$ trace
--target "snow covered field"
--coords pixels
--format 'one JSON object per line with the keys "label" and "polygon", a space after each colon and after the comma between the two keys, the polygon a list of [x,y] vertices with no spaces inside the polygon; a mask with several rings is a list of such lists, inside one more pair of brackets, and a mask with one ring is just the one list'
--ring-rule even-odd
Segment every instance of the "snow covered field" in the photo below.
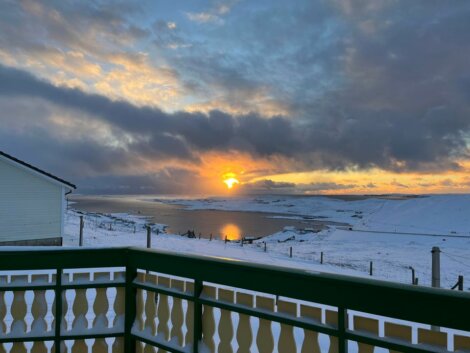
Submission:
{"label": "snow covered field", "polygon": [[[351,226],[331,226],[319,233],[301,234],[293,229],[288,229],[256,241],[252,244],[226,243],[222,240],[190,239],[177,235],[163,233],[164,224],[153,224],[152,247],[182,253],[227,257],[255,262],[327,272],[334,272],[358,276],[369,276],[369,262],[373,262],[374,278],[411,283],[411,266],[415,269],[421,285],[431,285],[431,248],[438,245],[441,250],[441,285],[448,288],[454,285],[459,275],[463,275],[467,282],[470,278],[470,195],[443,195],[396,200],[380,198],[371,198],[354,201],[347,201],[325,197],[270,196],[227,199],[217,198],[197,200],[164,200],[165,202],[181,204],[190,209],[211,209],[233,211],[237,210],[276,213],[283,217],[310,217],[347,224]],[[95,214],[85,214],[84,244],[91,246],[146,246],[146,217],[126,214],[103,215]],[[64,244],[68,246],[78,246],[79,214],[70,209],[67,214]],[[320,264],[320,252],[324,253],[324,263]],[[288,257],[292,246],[293,257]],[[264,241],[268,250],[264,253]]]}

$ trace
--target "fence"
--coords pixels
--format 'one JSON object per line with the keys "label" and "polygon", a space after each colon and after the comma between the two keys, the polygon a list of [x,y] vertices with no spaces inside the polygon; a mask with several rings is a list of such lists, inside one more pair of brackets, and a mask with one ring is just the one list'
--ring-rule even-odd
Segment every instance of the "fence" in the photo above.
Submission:
{"label": "fence", "polygon": [[[469,333],[436,331],[436,326],[470,332],[470,294],[380,281],[251,264],[227,259],[189,256],[135,248],[89,249],[44,249],[0,250],[0,330],[0,352],[20,353],[59,353],[67,351],[74,353],[91,352],[175,352],[272,352],[276,349],[280,352],[347,352],[352,340],[360,353],[372,352],[375,346],[402,352],[434,352],[444,350],[470,350]],[[322,342],[320,334],[328,339],[327,347]],[[29,270],[29,275],[17,274],[22,270]]]}

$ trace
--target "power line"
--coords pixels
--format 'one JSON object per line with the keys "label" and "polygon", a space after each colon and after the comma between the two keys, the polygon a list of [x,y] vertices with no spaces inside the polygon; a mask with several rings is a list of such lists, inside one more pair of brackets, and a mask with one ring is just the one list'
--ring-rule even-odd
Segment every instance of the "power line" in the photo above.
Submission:
{"label": "power line", "polygon": [[448,254],[444,252],[441,252],[445,255],[452,260],[460,264],[469,268],[470,268],[470,265],[460,261],[461,260],[458,260],[454,258]]}
{"label": "power line", "polygon": [[443,253],[447,254],[449,256],[457,257],[470,261],[470,257],[468,257],[460,255],[452,254],[448,254],[447,252],[441,251]]}

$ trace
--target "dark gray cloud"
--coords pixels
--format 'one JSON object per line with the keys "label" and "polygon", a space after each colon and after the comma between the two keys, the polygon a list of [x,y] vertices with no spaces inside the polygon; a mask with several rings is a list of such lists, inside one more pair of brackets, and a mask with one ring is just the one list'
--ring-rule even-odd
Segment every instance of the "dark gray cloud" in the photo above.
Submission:
{"label": "dark gray cloud", "polygon": [[136,2],[129,2],[117,1],[112,3],[104,1],[92,2],[81,2],[52,0],[45,2],[39,2],[28,0],[20,1],[5,1],[0,4],[0,43],[3,48],[9,48],[15,50],[26,50],[31,52],[45,50],[49,50],[61,45],[65,45],[69,48],[97,54],[105,54],[110,45],[121,46],[126,43],[145,37],[150,34],[148,30],[137,26],[126,18],[142,11],[141,6]]}
{"label": "dark gray cloud", "polygon": [[268,179],[264,179],[251,183],[245,184],[240,186],[242,192],[251,194],[252,193],[261,193],[294,194],[317,193],[342,190],[346,191],[356,187],[358,185],[352,184],[343,184],[332,182],[316,182],[305,184],[298,184],[286,182],[278,182]]}
{"label": "dark gray cloud", "polygon": [[[106,175],[84,178],[79,178],[76,182],[80,185],[79,192],[87,194],[183,194],[191,194],[200,189],[195,190],[195,186],[199,181],[193,172],[182,169],[169,168],[163,171],[155,173],[142,175]],[[188,180],[193,180],[193,183],[188,183]]]}
{"label": "dark gray cloud", "polygon": [[260,180],[252,183],[245,184],[241,186],[243,192],[252,193],[265,193],[269,192],[276,193],[292,193],[296,191],[296,184],[287,182],[277,182],[269,179]]}
{"label": "dark gray cloud", "polygon": [[[203,151],[244,151],[256,157],[286,157],[292,164],[282,169],[300,170],[360,168],[377,167],[394,171],[435,171],[459,169],[458,159],[470,159],[468,144],[470,137],[470,44],[470,2],[458,0],[451,3],[439,1],[362,1],[360,11],[348,0],[331,1],[299,1],[293,4],[282,1],[258,2],[240,1],[223,13],[223,21],[188,23],[186,13],[201,13],[206,10],[193,4],[185,12],[178,9],[179,3],[165,5],[151,21],[138,21],[146,5],[140,2],[126,3],[53,1],[36,6],[33,1],[3,2],[0,6],[0,61],[18,57],[27,58],[70,50],[96,56],[103,60],[130,43],[122,52],[128,58],[140,51],[148,51],[149,57],[170,63],[175,76],[179,78],[190,96],[206,102],[216,101],[256,113],[236,115],[217,110],[208,113],[168,112],[158,108],[141,106],[80,90],[56,86],[24,71],[0,65],[0,148],[23,156],[40,149],[47,167],[60,159],[65,175],[92,177],[111,171],[117,178],[130,169],[135,176],[149,173],[140,166],[152,160],[164,162],[173,159],[196,165]],[[52,118],[63,117],[71,125],[102,126],[103,132],[84,131],[69,137]],[[271,112],[262,112],[272,101],[285,108],[286,115],[271,117]],[[184,173],[174,174],[172,180],[186,177]],[[329,185],[313,185],[312,190],[324,187]],[[126,175],[127,182],[139,181]],[[166,9],[174,5],[178,11]]]}
{"label": "dark gray cloud", "polygon": [[208,114],[179,112],[170,114],[156,108],[136,106],[124,101],[114,101],[104,96],[93,94],[88,94],[80,90],[63,87],[58,87],[38,79],[26,72],[6,67],[0,65],[0,97],[16,97],[41,99],[60,107],[86,113],[95,118],[127,132],[146,137],[143,144],[137,142],[137,146],[157,150],[166,148],[168,154],[181,158],[189,158],[193,152],[211,150],[222,150],[235,149],[244,150],[260,155],[270,155],[278,153],[292,154],[300,144],[290,121],[284,118],[265,119],[255,114],[235,117],[219,111],[213,111]]}
{"label": "dark gray cloud", "polygon": [[309,183],[311,184],[300,185],[300,189],[304,191],[311,192],[331,191],[340,190],[347,190],[356,187],[356,185],[354,184],[340,184],[333,182],[319,182],[317,183]]}
{"label": "dark gray cloud", "polygon": [[[90,119],[99,121],[134,137],[126,146],[136,154],[158,158],[171,157],[188,160],[197,160],[198,152],[236,150],[248,152],[255,156],[272,156],[279,155],[293,158],[312,168],[322,167],[337,169],[358,166],[363,168],[376,166],[394,170],[416,170],[433,167],[457,168],[454,157],[467,153],[465,137],[469,130],[470,119],[462,119],[461,113],[454,107],[431,108],[420,116],[404,115],[393,110],[366,112],[357,116],[341,116],[334,112],[320,120],[306,122],[284,117],[264,118],[255,114],[234,116],[218,111],[213,111],[208,114],[183,112],[167,113],[156,108],[136,106],[124,101],[116,101],[97,94],[88,94],[80,90],[56,86],[38,79],[24,71],[0,66],[0,96],[5,97],[42,100],[59,107],[87,114]],[[445,121],[456,126],[443,128]]]}

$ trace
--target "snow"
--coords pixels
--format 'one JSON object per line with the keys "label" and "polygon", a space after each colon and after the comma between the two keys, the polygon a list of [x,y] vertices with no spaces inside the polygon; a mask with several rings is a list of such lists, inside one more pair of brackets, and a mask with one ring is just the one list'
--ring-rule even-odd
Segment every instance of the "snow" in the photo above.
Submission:
{"label": "snow", "polygon": [[[152,248],[187,254],[198,254],[301,269],[310,271],[338,273],[356,276],[369,277],[369,263],[373,262],[373,278],[406,283],[411,283],[411,266],[415,269],[420,285],[431,285],[431,248],[437,245],[441,250],[441,285],[448,289],[456,283],[458,275],[463,275],[468,283],[470,275],[470,195],[440,195],[403,199],[371,198],[353,201],[321,197],[262,196],[229,199],[163,200],[169,203],[183,204],[188,210],[199,209],[211,209],[233,211],[269,212],[271,217],[297,220],[306,217],[329,222],[324,230],[317,232],[301,232],[292,227],[255,241],[251,244],[204,239],[193,239],[165,232],[166,227],[163,223],[152,224]],[[71,247],[78,246],[80,215],[85,216],[84,245],[88,247],[131,246],[146,247],[147,237],[146,227],[150,220],[143,215],[82,213],[71,209],[66,213],[64,246]],[[93,317],[85,316],[79,317],[73,330],[65,330],[70,326],[72,313],[66,313],[67,324],[62,326],[64,335],[89,332]],[[103,269],[93,269],[93,279],[79,279],[80,283],[106,283],[112,279],[122,282],[123,278],[120,269],[107,269],[112,275],[98,273]],[[107,327],[114,318],[108,314],[97,317],[98,332],[105,333],[122,331],[124,323],[123,317],[118,317],[116,327]],[[413,342],[417,341],[417,328],[429,326],[350,311],[349,322],[351,328],[354,314],[380,319],[382,330],[384,321],[407,323],[413,327]],[[151,335],[148,328],[142,331],[133,326],[133,332],[145,338],[158,341],[161,337]],[[329,350],[329,340],[326,335],[320,334],[319,341],[323,353]],[[304,336],[303,330],[294,327],[295,340],[299,348]],[[25,328],[15,324],[9,335],[23,335]],[[280,325],[275,322],[272,326],[275,343],[279,339]],[[239,321],[238,314],[231,313],[233,328],[237,328]],[[216,322],[220,321],[221,310],[214,308],[214,315]],[[258,329],[258,320],[251,318],[253,333]],[[77,270],[71,270],[64,276],[64,284],[69,283],[68,277]],[[71,312],[72,297],[67,296],[68,311]],[[349,342],[351,351],[357,352],[357,344]],[[114,301],[113,293],[108,293],[111,307]],[[214,339],[217,345],[220,339],[216,331]],[[32,327],[30,332],[37,332],[39,327]],[[319,262],[323,252],[324,264]],[[449,349],[453,349],[451,341],[449,337]],[[455,331],[447,330],[452,336]],[[27,281],[26,277],[18,280]],[[293,256],[289,257],[291,248]]]}
{"label": "snow", "polygon": [[[152,225],[152,248],[187,254],[200,254],[323,272],[330,272],[358,276],[369,276],[369,265],[373,261],[373,278],[406,283],[411,283],[411,266],[415,269],[420,285],[431,285],[431,248],[437,245],[441,250],[441,286],[448,289],[455,284],[459,275],[470,279],[470,195],[437,195],[409,198],[369,198],[351,201],[326,197],[304,197],[267,195],[254,197],[196,199],[165,199],[160,201],[184,205],[188,210],[205,209],[275,213],[287,219],[296,219],[306,217],[331,222],[327,228],[318,233],[301,233],[288,226],[282,231],[256,241],[252,244],[204,239],[191,239],[177,235],[164,233],[166,226],[160,223]],[[91,213],[85,215],[84,246],[146,246],[146,225],[149,220],[145,216],[120,213],[107,215]],[[64,246],[78,246],[79,212],[69,209],[66,216]],[[324,263],[320,265],[320,256],[323,251]],[[294,256],[289,257],[290,247]]]}

